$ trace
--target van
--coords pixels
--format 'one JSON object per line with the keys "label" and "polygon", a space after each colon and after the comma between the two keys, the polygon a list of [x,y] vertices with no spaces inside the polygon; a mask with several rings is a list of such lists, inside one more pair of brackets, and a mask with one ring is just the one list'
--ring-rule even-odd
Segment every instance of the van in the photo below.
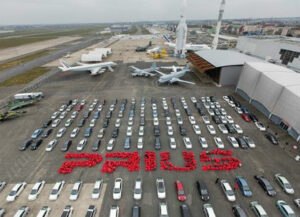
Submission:
{"label": "van", "polygon": [[184,217],[191,217],[190,209],[189,208],[187,204],[182,204],[181,206],[180,204],[181,216]]}

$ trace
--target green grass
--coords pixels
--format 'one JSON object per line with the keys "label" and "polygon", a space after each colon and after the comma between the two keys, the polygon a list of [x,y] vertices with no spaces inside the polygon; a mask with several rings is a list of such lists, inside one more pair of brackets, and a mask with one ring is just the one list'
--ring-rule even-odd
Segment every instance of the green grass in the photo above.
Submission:
{"label": "green grass", "polygon": [[4,48],[14,47],[22,45],[31,43],[38,42],[51,39],[53,39],[56,37],[23,37],[21,38],[4,39],[0,39],[0,49],[6,49]]}
{"label": "green grass", "polygon": [[142,27],[142,34],[148,35],[146,34],[151,34],[146,28]]}
{"label": "green grass", "polygon": [[14,67],[25,62],[30,61],[37,58],[45,55],[48,54],[49,51],[47,50],[43,50],[38,52],[37,52],[30,55],[25,56],[17,59],[5,62],[1,64],[0,65],[0,71]]}
{"label": "green grass", "polygon": [[44,74],[50,70],[48,68],[40,67],[36,67],[36,68],[26,71],[23,73],[10,78],[0,83],[0,87],[7,87],[19,85],[23,85],[28,83],[43,75]]}

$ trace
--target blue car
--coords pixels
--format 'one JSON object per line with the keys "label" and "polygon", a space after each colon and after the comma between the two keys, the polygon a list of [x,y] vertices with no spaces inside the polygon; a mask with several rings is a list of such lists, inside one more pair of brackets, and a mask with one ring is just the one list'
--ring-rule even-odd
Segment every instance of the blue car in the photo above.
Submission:
{"label": "blue car", "polygon": [[87,127],[84,133],[84,137],[86,137],[87,138],[88,136],[89,138],[92,132],[92,128],[90,126],[88,129]]}
{"label": "blue car", "polygon": [[245,107],[241,107],[242,112],[246,114],[250,114],[249,110]]}
{"label": "blue car", "polygon": [[236,179],[238,185],[244,196],[249,197],[253,196],[252,195],[252,193],[248,184],[244,178],[240,176],[237,176]]}
{"label": "blue car", "polygon": [[100,115],[100,112],[98,111],[94,113],[94,119],[98,119]]}
{"label": "blue car", "polygon": [[276,205],[284,217],[296,217],[296,215],[292,208],[284,201],[282,200],[278,200],[276,203]]}
{"label": "blue car", "polygon": [[43,132],[43,129],[36,129],[32,135],[31,138],[34,139],[38,138]]}

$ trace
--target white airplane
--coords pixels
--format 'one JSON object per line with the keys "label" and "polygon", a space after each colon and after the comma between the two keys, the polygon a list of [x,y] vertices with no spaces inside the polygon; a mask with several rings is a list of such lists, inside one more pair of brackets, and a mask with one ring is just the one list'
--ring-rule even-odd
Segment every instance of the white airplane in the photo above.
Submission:
{"label": "white airplane", "polygon": [[161,47],[159,46],[156,47],[151,49],[149,49],[147,50],[147,54],[152,53],[160,52],[161,51]]}
{"label": "white airplane", "polygon": [[[211,49],[208,45],[204,44],[187,44],[186,43],[185,48],[187,51],[192,51],[207,50]],[[176,46],[176,44],[172,42],[168,39],[166,35],[163,35],[163,36],[166,41],[164,44],[168,45],[170,47],[175,48]]]}
{"label": "white airplane", "polygon": [[131,75],[134,77],[137,76],[146,76],[144,77],[153,76],[157,75],[150,72],[153,72],[159,69],[159,66],[158,68],[156,62],[153,62],[153,63],[151,67],[152,68],[140,69],[134,66],[131,66],[129,67],[133,69],[133,71]]}
{"label": "white airplane", "polygon": [[78,62],[79,66],[71,66],[66,62],[62,60],[60,60],[62,67],[57,67],[63,71],[90,71],[91,75],[95,75],[102,74],[106,69],[110,69],[108,70],[113,71],[112,67],[117,65],[117,64],[113,62],[109,62],[93,64],[86,64]]}
{"label": "white airplane", "polygon": [[167,83],[173,84],[174,83],[179,82],[191,84],[195,84],[194,82],[186,81],[179,78],[183,77],[186,73],[186,72],[190,71],[188,63],[187,63],[185,68],[183,70],[179,71],[173,71],[169,74],[165,74],[157,70],[154,71],[158,73],[162,76],[158,79],[158,81],[160,84]]}
{"label": "white airplane", "polygon": [[164,66],[159,68],[163,69],[172,70],[172,72],[177,72],[178,70],[182,70],[186,67],[184,66],[178,66],[172,65],[174,66]]}

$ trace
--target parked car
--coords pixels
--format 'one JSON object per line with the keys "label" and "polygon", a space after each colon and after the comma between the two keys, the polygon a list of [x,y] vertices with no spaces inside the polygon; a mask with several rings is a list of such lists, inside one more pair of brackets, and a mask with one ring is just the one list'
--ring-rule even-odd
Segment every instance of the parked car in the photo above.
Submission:
{"label": "parked car", "polygon": [[228,132],[232,134],[236,132],[234,126],[233,128],[233,124],[228,123],[226,124],[225,125],[226,129],[227,127]]}
{"label": "parked car", "polygon": [[258,122],[258,118],[253,114],[251,113],[247,115],[249,116],[249,118],[254,122]]}
{"label": "parked car", "polygon": [[119,217],[119,207],[115,205],[112,205],[110,209],[109,217]]}
{"label": "parked car", "polygon": [[77,146],[76,150],[78,151],[82,151],[87,143],[87,139],[84,139],[80,140]]}
{"label": "parked car", "polygon": [[59,196],[62,190],[65,183],[65,181],[59,181],[57,182],[56,182],[51,191],[49,196],[49,200],[54,201],[55,199],[56,201]]}
{"label": "parked car", "polygon": [[0,181],[0,192],[5,188],[6,184],[6,182],[2,181]]}
{"label": "parked car", "polygon": [[105,118],[104,118],[102,123],[102,127],[105,128],[107,128],[109,123],[109,119]]}
{"label": "parked car", "polygon": [[224,144],[220,137],[214,137],[215,144],[216,144],[219,149],[224,149]]}
{"label": "parked car", "polygon": [[32,139],[28,139],[30,140],[26,140],[20,147],[19,150],[21,151],[25,151],[27,148],[28,147],[32,144],[33,140]]}
{"label": "parked car", "polygon": [[266,131],[266,127],[260,122],[256,121],[258,122],[255,122],[255,126],[261,131]]}
{"label": "parked car", "polygon": [[65,127],[69,127],[73,122],[74,119],[71,118],[69,119],[65,122]]}
{"label": "parked car", "polygon": [[91,136],[92,130],[92,129],[93,128],[89,127],[85,129],[84,136],[85,137],[87,138]]}
{"label": "parked car", "polygon": [[203,205],[203,209],[205,217],[216,217],[216,215],[213,208],[211,204],[210,204],[207,203]]}
{"label": "parked car", "polygon": [[241,127],[237,124],[233,124],[233,126],[235,130],[238,134],[243,134],[243,131]]}
{"label": "parked car", "polygon": [[247,149],[248,147],[248,146],[246,142],[243,138],[239,137],[236,137],[237,143],[238,141],[239,147],[240,147],[244,149]]}
{"label": "parked car", "polygon": [[209,117],[204,115],[203,117],[202,115],[203,122],[206,124],[210,124],[210,120]]}
{"label": "parked car", "polygon": [[243,136],[243,138],[250,149],[251,148],[255,148],[256,146],[253,140],[254,139],[252,139],[248,136]]}
{"label": "parked car", "polygon": [[116,178],[114,183],[113,194],[113,199],[116,200],[117,200],[121,199],[122,193],[122,182],[123,182],[122,178]]}
{"label": "parked car", "polygon": [[186,196],[185,194],[183,185],[181,181],[180,180],[176,180],[175,182],[175,186],[178,200],[182,202],[186,200]]}
{"label": "parked car", "polygon": [[157,136],[155,137],[160,136],[160,130],[159,126],[154,126],[154,136]]}
{"label": "parked car", "polygon": [[208,144],[206,139],[204,138],[206,137],[199,137],[199,142],[201,146],[203,149],[207,149],[208,148]]}
{"label": "parked car", "polygon": [[182,136],[186,136],[186,130],[181,124],[179,127],[180,135]]}
{"label": "parked car", "polygon": [[43,129],[41,127],[40,129],[36,129],[32,135],[31,137],[32,139],[36,139],[43,133]]}
{"label": "parked car", "polygon": [[68,151],[68,150],[72,143],[72,140],[68,140],[64,142],[61,148],[61,151],[65,152]]}
{"label": "parked car", "polygon": [[190,116],[188,117],[191,124],[194,125],[196,124],[196,121],[194,116]]}
{"label": "parked car", "polygon": [[255,178],[256,179],[258,183],[269,196],[275,196],[276,194],[276,192],[274,188],[269,181],[270,180],[267,180],[264,176],[260,176],[256,175]]}
{"label": "parked car", "polygon": [[79,127],[83,127],[85,123],[85,119],[82,119],[79,121],[77,126]]}
{"label": "parked car", "polygon": [[282,200],[278,200],[276,203],[276,205],[279,210],[284,217],[296,217],[296,215],[292,208],[284,201]]}
{"label": "parked car", "polygon": [[163,178],[157,178],[156,181],[157,194],[159,199],[165,199],[166,197],[166,193],[165,184]]}
{"label": "parked car", "polygon": [[119,128],[115,128],[112,133],[112,138],[117,138],[119,133]]}
{"label": "parked car", "polygon": [[25,182],[20,182],[14,185],[14,186],[7,197],[6,196],[6,201],[9,202],[15,201],[16,199],[22,192],[26,186],[28,184]]}
{"label": "parked car", "polygon": [[224,124],[219,124],[218,127],[220,131],[224,134],[228,134],[228,131]]}
{"label": "parked car", "polygon": [[[43,123],[43,128],[46,128],[51,125],[52,121],[52,119],[50,119],[46,121]],[[56,118],[56,117],[55,116],[55,118]]]}
{"label": "parked car", "polygon": [[204,181],[200,180],[196,182],[196,183],[198,190],[199,193],[202,200],[204,201],[208,201],[210,197],[209,196],[208,188],[207,187]]}
{"label": "parked car", "polygon": [[28,200],[32,201],[37,199],[38,195],[40,194],[45,184],[45,180],[40,180],[42,181],[39,181],[36,183],[35,184],[31,190],[28,196]]}
{"label": "parked car", "polygon": [[243,118],[245,122],[251,122],[251,120],[249,116],[247,115],[249,114],[244,113],[242,115],[241,113],[242,120]]}
{"label": "parked car", "polygon": [[94,205],[90,205],[88,208],[87,212],[86,213],[85,217],[95,217],[96,213],[96,209]]}
{"label": "parked car", "polygon": [[139,210],[141,210],[140,206],[136,205],[134,205],[132,209],[132,217],[140,217],[141,215],[141,211]]}
{"label": "parked car", "polygon": [[101,128],[99,131],[99,132],[97,136],[97,137],[101,139],[102,138],[103,138],[105,132],[105,128]]}
{"label": "parked car", "polygon": [[294,202],[297,207],[300,208],[300,198],[296,198],[295,200],[294,198]]}
{"label": "parked car", "polygon": [[166,117],[166,124],[167,126],[171,125],[171,118],[170,117]]}
{"label": "parked car", "polygon": [[113,138],[111,138],[108,143],[106,149],[108,151],[112,151],[114,147],[115,143],[115,139]]}
{"label": "parked car", "polygon": [[66,128],[64,127],[62,127],[62,129],[61,127],[57,133],[56,137],[59,138],[61,138],[64,134],[66,132]]}
{"label": "parked car", "polygon": [[36,217],[49,217],[51,209],[51,208],[47,206],[43,206]]}
{"label": "parked car", "polygon": [[31,144],[31,150],[35,150],[40,146],[43,141],[44,140],[40,139],[36,141]]}
{"label": "parked car", "polygon": [[165,202],[160,202],[159,205],[159,217],[169,217],[168,212],[167,203]]}
{"label": "parked car", "polygon": [[124,145],[124,149],[128,150],[129,148],[130,150],[131,144],[131,137],[126,137]]}
{"label": "parked car", "polygon": [[98,151],[101,143],[101,140],[99,139],[95,139],[97,140],[93,143],[92,150],[93,151]]}
{"label": "parked car", "polygon": [[142,196],[142,180],[141,178],[137,178],[135,181],[134,189],[133,194],[134,194],[133,196],[135,200],[141,200]]}
{"label": "parked car", "polygon": [[128,136],[132,136],[132,128],[133,127],[129,126],[128,125],[126,135]]}
{"label": "parked car", "polygon": [[233,205],[232,208],[233,213],[235,217],[246,217],[248,216],[244,210],[240,205]]}
{"label": "parked car", "polygon": [[287,178],[282,175],[278,173],[276,174],[275,175],[275,179],[280,186],[283,190],[285,193],[290,194],[294,194],[294,190],[290,183],[287,179]]}
{"label": "parked car", "polygon": [[193,129],[196,135],[200,135],[201,133],[201,131],[199,125],[193,125]]}
{"label": "parked car", "polygon": [[137,146],[138,149],[143,149],[143,137],[139,137],[138,139]]}
{"label": "parked car", "polygon": [[71,217],[73,212],[73,207],[70,205],[66,205],[62,213],[61,217]]}
{"label": "parked car", "polygon": [[169,138],[170,148],[172,149],[176,149],[176,142],[175,138],[171,137]]}
{"label": "parked car", "polygon": [[215,127],[214,129],[213,125],[207,125],[207,128],[209,132],[211,135],[215,135],[216,134]]}
{"label": "parked car", "polygon": [[29,211],[29,207],[27,206],[24,206],[20,207],[16,213],[15,213],[13,217],[24,217],[28,215]]}
{"label": "parked car", "polygon": [[239,146],[239,145],[235,137],[230,136],[226,137],[228,138],[228,140],[230,143],[234,148],[238,148]]}
{"label": "parked car", "polygon": [[77,181],[75,182],[70,194],[69,199],[72,201],[76,201],[78,199],[80,192],[81,189],[83,184],[82,181]]}
{"label": "parked car", "polygon": [[80,129],[80,128],[77,127],[73,129],[70,135],[70,138],[75,138],[77,136]]}
{"label": "parked car", "polygon": [[186,148],[187,149],[192,149],[192,145],[191,141],[189,137],[183,137],[183,141]]}
{"label": "parked car", "polygon": [[253,196],[252,195],[252,191],[251,191],[249,186],[246,180],[241,176],[237,176],[236,179],[237,185],[238,183],[239,188],[244,196],[249,197]]}
{"label": "parked car", "polygon": [[155,150],[160,150],[161,149],[161,145],[160,138],[159,137],[155,137]]}
{"label": "parked car", "polygon": [[252,201],[251,203],[250,201],[250,207],[256,216],[257,217],[268,217],[268,215],[262,206],[256,201]]}
{"label": "parked car", "polygon": [[103,182],[103,179],[99,179],[95,182],[94,187],[92,193],[92,199],[98,199],[100,196],[102,186]]}
{"label": "parked car", "polygon": [[235,194],[234,193],[230,184],[227,180],[223,179],[219,182],[221,183],[221,187],[228,201],[233,202],[236,200]]}
{"label": "parked car", "polygon": [[274,135],[270,133],[266,133],[265,136],[272,144],[277,145],[279,144],[277,139]]}

